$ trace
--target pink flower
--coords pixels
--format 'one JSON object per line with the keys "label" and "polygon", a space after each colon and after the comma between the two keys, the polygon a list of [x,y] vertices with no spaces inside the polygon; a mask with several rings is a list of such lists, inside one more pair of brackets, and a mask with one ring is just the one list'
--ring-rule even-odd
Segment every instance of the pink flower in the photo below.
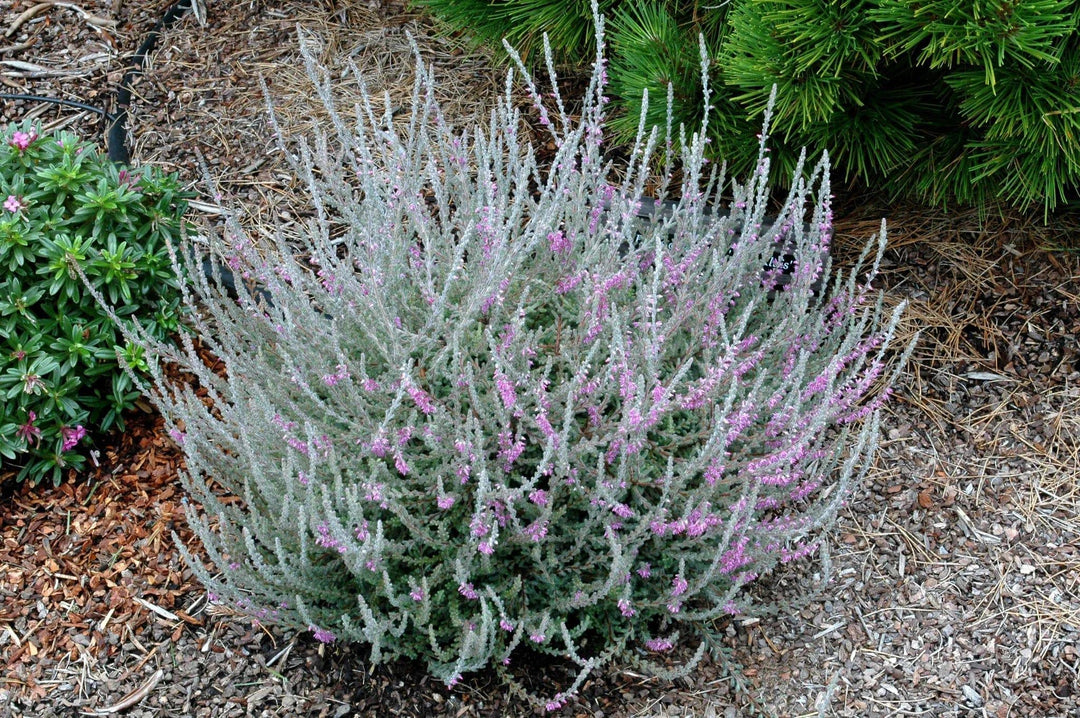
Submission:
{"label": "pink flower", "polygon": [[3,205],[4,208],[10,212],[17,213],[26,206],[16,195],[9,195]]}
{"label": "pink flower", "polygon": [[646,647],[651,651],[658,652],[663,652],[670,651],[674,646],[670,640],[657,638],[655,639],[651,639],[645,642]]}
{"label": "pink flower", "polygon": [[336,372],[332,374],[327,374],[322,377],[322,381],[328,386],[334,386],[348,378],[350,375],[347,367],[341,363],[336,366]]}
{"label": "pink flower", "polygon": [[44,388],[44,383],[39,375],[26,373],[22,377],[24,384],[23,392],[27,394],[35,394]]}
{"label": "pink flower", "polygon": [[336,636],[331,632],[313,625],[308,628],[313,632],[313,637],[318,641],[325,644],[331,643],[336,640]]}
{"label": "pink flower", "polygon": [[572,245],[570,241],[561,230],[548,233],[547,237],[551,251],[556,254],[564,254],[571,251]]}
{"label": "pink flower", "polygon": [[316,530],[319,535],[316,539],[316,544],[323,547],[335,550],[342,554],[346,553],[347,549],[342,543],[333,538],[330,534],[329,526],[324,522],[318,526]]}
{"label": "pink flower", "polygon": [[470,524],[471,532],[473,536],[479,538],[485,536],[490,530],[486,523],[483,521],[483,517],[480,515],[475,515]]}
{"label": "pink flower", "polygon": [[558,435],[544,411],[540,411],[536,417],[537,424],[546,438],[556,440],[558,439]]}
{"label": "pink flower", "polygon": [[20,153],[26,150],[29,146],[37,137],[36,131],[32,130],[28,134],[20,131],[15,132],[8,144],[20,152]]}
{"label": "pink flower", "polygon": [[454,505],[455,501],[455,497],[448,495],[443,495],[438,498],[437,501],[438,508],[441,510],[448,510]]}
{"label": "pink flower", "polygon": [[36,413],[32,410],[28,412],[28,419],[26,423],[19,426],[16,432],[16,436],[26,440],[29,445],[33,445],[35,441],[40,439],[41,434],[41,430],[32,424],[36,419]]}
{"label": "pink flower", "polygon": [[80,425],[73,427],[62,427],[61,434],[63,439],[62,450],[67,451],[75,447],[86,434],[86,429]]}
{"label": "pink flower", "polygon": [[740,568],[748,564],[752,563],[753,559],[745,554],[749,542],[747,537],[743,536],[734,546],[726,551],[721,557],[721,564],[720,569],[723,574],[731,574]]}
{"label": "pink flower", "polygon": [[704,477],[706,482],[709,486],[713,486],[723,475],[725,468],[725,466],[721,464],[715,458],[711,460],[704,473]]}
{"label": "pink flower", "polygon": [[374,502],[385,503],[385,498],[383,492],[385,487],[384,484],[378,483],[364,483],[365,493],[365,500]]}
{"label": "pink flower", "polygon": [[135,189],[138,187],[140,181],[140,177],[135,177],[125,169],[121,169],[118,174],[118,179],[121,184],[126,185],[130,188]]}
{"label": "pink flower", "polygon": [[413,401],[423,414],[428,415],[434,413],[436,406],[432,398],[423,390],[415,386],[408,386],[407,391]]}
{"label": "pink flower", "polygon": [[566,704],[566,700],[560,694],[550,701],[545,704],[545,710],[548,712],[553,712],[562,709]]}
{"label": "pink flower", "polygon": [[516,402],[516,393],[514,383],[502,373],[498,372],[495,377],[496,387],[505,408],[512,408]]}
{"label": "pink flower", "polygon": [[533,542],[539,542],[547,535],[548,527],[547,522],[545,521],[538,520],[529,525],[524,531],[524,534]]}
{"label": "pink flower", "polygon": [[499,456],[504,462],[504,470],[509,471],[514,462],[518,459],[525,449],[525,444],[524,440],[519,438],[515,442],[511,432],[501,432],[498,436],[498,442],[500,449]]}
{"label": "pink flower", "polygon": [[380,458],[384,457],[390,448],[390,444],[386,437],[378,434],[367,446],[368,450],[375,456]]}

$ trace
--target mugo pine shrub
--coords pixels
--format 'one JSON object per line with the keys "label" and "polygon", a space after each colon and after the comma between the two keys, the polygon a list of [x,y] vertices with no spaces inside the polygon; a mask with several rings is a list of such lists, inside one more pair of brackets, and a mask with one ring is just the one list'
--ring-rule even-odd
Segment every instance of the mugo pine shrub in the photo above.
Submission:
{"label": "mugo pine shrub", "polygon": [[[557,149],[550,168],[539,168],[533,147],[521,139],[509,73],[506,95],[485,126],[454,130],[433,99],[433,77],[419,68],[411,114],[400,128],[367,97],[348,118],[335,108],[326,74],[308,55],[308,65],[333,132],[282,144],[310,191],[315,214],[299,248],[279,237],[274,247],[258,247],[234,226],[229,237],[211,241],[215,259],[263,288],[254,293],[239,281],[235,300],[200,274],[190,299],[206,348],[220,359],[223,373],[208,369],[190,343],[184,351],[146,340],[159,362],[176,362],[206,390],[171,383],[157,370],[155,397],[187,458],[186,487],[203,508],[189,517],[219,574],[187,557],[213,594],[258,618],[312,631],[318,640],[367,642],[375,662],[402,656],[422,659],[437,677],[453,685],[463,673],[508,662],[520,645],[571,659],[581,673],[546,704],[557,708],[600,664],[671,649],[685,636],[706,634],[713,619],[749,609],[743,588],[777,564],[806,560],[874,453],[891,325],[881,327],[881,306],[853,273],[830,299],[814,296],[830,234],[829,185],[824,164],[796,186],[775,222],[765,224],[767,153],[746,185],[735,185],[727,217],[704,211],[720,201],[724,172],[702,160],[702,134],[687,139],[682,156],[678,206],[645,222],[636,217],[658,134],[641,135],[620,183],[603,154],[604,60],[598,56],[579,121],[525,79]],[[785,242],[797,264],[785,285],[765,264]],[[189,247],[184,261],[197,267],[203,255]]]}
{"label": "mugo pine shrub", "polygon": [[[147,168],[136,170],[118,169],[92,145],[69,133],[41,134],[30,122],[0,129],[0,434],[0,477],[13,472],[17,479],[36,482],[48,476],[57,484],[68,470],[82,468],[86,459],[78,449],[87,433],[123,425],[122,412],[132,407],[139,395],[116,356],[119,350],[127,366],[143,367],[142,347],[125,341],[117,325],[137,315],[149,334],[160,340],[179,327],[181,292],[165,242],[178,240],[186,202],[175,177]],[[103,294],[116,306],[111,319],[91,293]]]}
{"label": "mugo pine shrub", "polygon": [[[635,136],[643,88],[662,97],[671,86],[673,116],[695,127],[703,113],[710,112],[708,156],[720,157],[741,172],[754,166],[753,145],[738,140],[757,127],[774,85],[779,88],[773,109],[772,180],[783,184],[790,176],[802,145],[829,151],[833,168],[846,181],[938,205],[1003,203],[1048,211],[1077,200],[1080,189],[1080,119],[1076,99],[1080,90],[1080,0],[718,0],[601,0],[601,7],[611,15],[611,128],[620,139]],[[490,44],[509,34],[518,46],[537,49],[542,32],[549,33],[557,58],[588,65],[594,41],[581,17],[588,5],[580,0],[411,0],[434,15],[449,30]],[[700,93],[695,49],[700,32],[710,52],[715,88],[707,103]],[[654,102],[646,123],[664,126],[666,108]]]}

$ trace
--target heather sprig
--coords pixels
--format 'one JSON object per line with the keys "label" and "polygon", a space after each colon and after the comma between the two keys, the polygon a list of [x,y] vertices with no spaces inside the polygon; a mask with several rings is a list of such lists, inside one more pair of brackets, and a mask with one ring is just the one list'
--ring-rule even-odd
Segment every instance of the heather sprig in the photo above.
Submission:
{"label": "heather sprig", "polygon": [[[571,659],[580,669],[577,679],[540,703],[553,710],[570,698],[590,672],[617,657],[637,661],[634,648],[662,654],[725,615],[754,610],[741,589],[779,564],[806,561],[875,452],[880,402],[893,374],[887,354],[898,314],[886,321],[870,284],[885,232],[847,277],[832,276],[826,259],[832,222],[826,162],[797,177],[779,216],[767,218],[768,125],[760,136],[758,170],[742,185],[703,158],[705,126],[683,142],[679,179],[673,209],[644,218],[644,184],[658,150],[658,133],[641,131],[619,182],[603,146],[605,91],[603,21],[597,20],[597,59],[579,116],[548,100],[526,73],[523,79],[556,149],[548,165],[521,135],[513,70],[488,125],[455,130],[434,101],[434,76],[419,61],[411,112],[401,126],[367,94],[349,117],[335,106],[328,75],[302,44],[308,70],[333,129],[310,138],[281,136],[284,155],[307,185],[315,215],[299,245],[279,235],[271,246],[257,246],[236,223],[209,243],[216,267],[226,263],[239,277],[234,298],[196,271],[186,291],[202,346],[222,362],[215,373],[188,338],[182,350],[140,335],[149,350],[155,400],[188,459],[184,485],[202,507],[188,516],[218,574],[188,554],[193,569],[216,596],[254,615],[313,633],[317,640],[367,642],[374,662],[404,656],[421,659],[450,686],[468,672],[509,662],[520,645]],[[194,376],[204,391],[168,380],[160,367],[171,361]],[[778,250],[796,257],[789,282],[767,265]],[[200,267],[205,245],[190,243],[175,260]]]}

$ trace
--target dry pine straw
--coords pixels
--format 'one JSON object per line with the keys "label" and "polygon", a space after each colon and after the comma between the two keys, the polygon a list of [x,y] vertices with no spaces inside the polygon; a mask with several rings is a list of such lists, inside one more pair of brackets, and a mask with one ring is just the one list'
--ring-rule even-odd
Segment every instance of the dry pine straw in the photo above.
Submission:
{"label": "dry pine straw", "polygon": [[[831,582],[818,575],[780,574],[755,589],[796,603],[792,612],[724,626],[748,690],[736,694],[721,667],[711,664],[671,687],[618,666],[589,684],[568,715],[987,716],[1078,716],[1080,605],[1080,355],[1080,264],[1075,253],[1054,251],[1077,227],[1076,217],[1056,217],[1047,227],[1024,215],[980,216],[878,204],[871,197],[842,209],[835,239],[840,260],[890,218],[890,245],[882,281],[888,303],[910,302],[902,332],[923,337],[885,421],[885,440],[869,481],[853,498],[834,533]],[[206,602],[172,547],[174,529],[187,542],[175,474],[180,459],[162,437],[155,417],[135,413],[128,433],[98,447],[100,466],[86,479],[53,491],[20,489],[0,507],[0,715],[70,715],[108,706],[132,715],[265,715],[526,715],[531,711],[505,696],[492,676],[480,673],[455,693],[434,684],[408,663],[370,669],[358,654],[331,650],[249,624]],[[196,181],[198,148],[223,195],[242,208],[255,234],[302,220],[307,205],[272,150],[257,79],[266,77],[283,125],[302,130],[316,109],[295,50],[297,23],[310,31],[329,65],[349,57],[363,69],[369,88],[389,91],[391,106],[403,105],[411,91],[412,55],[404,30],[409,30],[435,68],[454,117],[482,117],[501,87],[502,70],[451,40],[435,39],[428,23],[394,3],[281,2],[211,3],[205,28],[188,18],[163,36],[137,89],[132,114],[133,156]],[[32,63],[48,71],[0,66],[4,89],[105,104],[129,53],[162,11],[148,0],[95,0],[80,5],[96,22],[66,4],[42,9],[0,45],[0,59]],[[2,105],[6,120],[36,115],[50,127],[70,126],[91,135],[101,127],[90,115],[24,103]],[[540,687],[559,678],[557,667],[524,666]],[[0,18],[10,18],[37,2],[0,2]],[[355,79],[337,74],[340,92],[355,92]],[[211,215],[218,198],[207,192],[203,207]]]}

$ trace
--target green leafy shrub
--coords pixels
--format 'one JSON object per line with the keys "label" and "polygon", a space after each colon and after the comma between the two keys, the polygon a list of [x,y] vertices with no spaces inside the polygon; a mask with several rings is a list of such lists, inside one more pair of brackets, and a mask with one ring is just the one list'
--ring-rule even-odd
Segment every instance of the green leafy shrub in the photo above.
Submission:
{"label": "green leafy shrub", "polygon": [[[196,271],[190,299],[197,333],[225,371],[212,370],[189,340],[183,348],[138,336],[151,357],[152,395],[187,460],[183,483],[194,499],[188,518],[217,571],[185,555],[213,596],[260,619],[314,632],[316,640],[370,643],[373,662],[404,656],[419,659],[451,686],[467,671],[509,663],[520,646],[570,658],[581,670],[573,682],[540,703],[558,709],[591,671],[616,657],[648,665],[637,649],[662,654],[687,635],[708,637],[712,619],[753,609],[743,587],[778,564],[806,560],[875,452],[887,350],[898,314],[885,326],[865,276],[833,277],[831,299],[814,293],[830,273],[824,258],[830,237],[829,182],[824,162],[800,179],[776,221],[766,224],[768,161],[761,138],[758,168],[745,185],[728,185],[716,164],[706,165],[700,133],[663,165],[681,168],[677,205],[647,221],[637,216],[658,133],[639,136],[630,165],[616,174],[603,154],[604,62],[598,57],[580,119],[546,109],[530,79],[536,111],[558,149],[549,170],[536,166],[535,148],[523,142],[510,85],[488,126],[456,131],[437,108],[431,75],[419,67],[411,115],[400,129],[365,98],[349,122],[334,107],[328,76],[305,50],[311,76],[331,118],[330,135],[283,140],[282,149],[306,184],[317,213],[299,247],[285,241],[256,249],[238,224],[211,242],[213,257],[261,288],[236,283],[236,298]],[[790,278],[764,267],[779,249],[793,256]],[[199,387],[171,382],[160,367],[174,364],[197,378]],[[202,249],[190,244],[183,254],[188,268],[202,266]],[[733,190],[726,217],[707,210]],[[689,671],[709,645],[703,640]]]}
{"label": "green leafy shrub", "polygon": [[[737,0],[705,4],[683,0],[611,0],[604,5],[613,14],[611,74],[613,95],[619,109],[611,124],[624,141],[635,135],[643,90],[650,92],[649,125],[663,126],[667,116],[663,101],[671,84],[674,121],[694,128],[708,105],[711,113],[711,156],[728,160],[736,172],[752,171],[755,159],[740,140],[760,119],[774,85],[779,89],[774,110],[774,181],[786,182],[804,145],[826,150],[844,179],[937,204],[977,204],[1001,200],[1022,207],[1041,206],[1047,211],[1076,196],[1080,183],[1080,32],[1080,0],[798,0]],[[566,61],[589,62],[593,40],[580,41],[587,24],[576,20],[587,4],[576,0],[412,0],[452,28],[488,42],[506,36],[533,47],[545,31]],[[698,33],[705,37],[718,86],[705,104],[696,79]]]}
{"label": "green leafy shrub", "polygon": [[67,468],[80,469],[86,460],[77,449],[86,433],[123,425],[121,412],[132,407],[139,394],[117,360],[118,349],[127,365],[145,367],[142,347],[123,340],[115,324],[86,290],[73,265],[78,264],[94,287],[116,305],[115,313],[124,323],[135,317],[158,339],[179,328],[180,288],[166,249],[166,240],[178,238],[185,203],[175,178],[150,170],[120,170],[89,144],[68,133],[42,136],[31,124],[6,127],[0,135],[0,197],[4,198],[0,219],[0,400],[0,468],[35,482],[49,475],[58,484]]}

